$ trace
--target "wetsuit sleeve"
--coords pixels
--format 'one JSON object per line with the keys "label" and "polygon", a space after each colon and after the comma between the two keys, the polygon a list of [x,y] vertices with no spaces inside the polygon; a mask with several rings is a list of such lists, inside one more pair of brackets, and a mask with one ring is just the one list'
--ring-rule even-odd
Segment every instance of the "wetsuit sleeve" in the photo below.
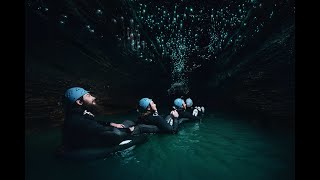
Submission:
{"label": "wetsuit sleeve", "polygon": [[143,124],[143,121],[141,116],[139,116],[135,121],[134,120],[135,124]]}
{"label": "wetsuit sleeve", "polygon": [[155,115],[149,115],[148,117],[148,121],[152,122],[152,124],[156,125],[160,130],[161,131],[168,132],[172,132],[174,131],[173,126],[172,127],[169,123],[168,124],[164,118],[158,115],[154,116]]}
{"label": "wetsuit sleeve", "polygon": [[119,130],[116,128],[110,126],[106,126],[102,125],[95,120],[93,119],[88,119],[83,116],[80,116],[80,121],[77,123],[79,127],[80,128],[87,131],[88,133],[93,135],[97,135],[103,139],[106,139],[106,141],[113,141],[117,142],[122,140],[122,139],[128,134],[124,132]]}
{"label": "wetsuit sleeve", "polygon": [[160,130],[157,126],[153,125],[142,124],[138,124],[137,126],[136,124],[134,131],[133,130],[133,135],[147,133],[156,133],[160,131]]}
{"label": "wetsuit sleeve", "polygon": [[109,122],[101,120],[97,120],[96,122],[104,126],[110,126],[110,123],[112,122]]}

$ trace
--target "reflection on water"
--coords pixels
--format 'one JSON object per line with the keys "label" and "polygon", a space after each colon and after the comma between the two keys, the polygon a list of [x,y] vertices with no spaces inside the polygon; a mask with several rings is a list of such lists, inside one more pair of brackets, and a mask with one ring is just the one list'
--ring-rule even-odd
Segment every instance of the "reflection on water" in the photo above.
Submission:
{"label": "reflection on water", "polygon": [[26,179],[38,180],[47,179],[60,179],[60,180],[73,178],[82,179],[122,179],[126,178],[135,179],[202,179],[244,179],[248,180],[275,179],[293,179],[294,158],[293,147],[294,135],[289,133],[272,133],[266,130],[258,129],[243,121],[214,116],[208,116],[199,123],[186,123],[182,125],[178,134],[174,135],[169,135],[157,134],[149,136],[149,141],[142,145],[135,146],[120,152],[115,153],[111,156],[100,160],[84,163],[77,163],[60,160],[55,159],[52,154],[55,147],[60,143],[60,135],[58,130],[54,128],[51,132],[29,135],[26,138]]}

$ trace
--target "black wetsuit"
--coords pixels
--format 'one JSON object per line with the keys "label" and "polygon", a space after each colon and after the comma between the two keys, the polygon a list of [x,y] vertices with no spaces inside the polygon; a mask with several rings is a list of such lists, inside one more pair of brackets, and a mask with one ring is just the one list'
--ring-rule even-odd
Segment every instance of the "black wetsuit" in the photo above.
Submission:
{"label": "black wetsuit", "polygon": [[158,127],[160,133],[176,133],[178,129],[178,123],[177,118],[173,118],[173,124],[171,125],[161,116],[156,112],[143,116],[140,116],[137,121],[136,123],[139,124],[153,125],[157,127]]}
{"label": "black wetsuit", "polygon": [[64,123],[63,132],[63,145],[68,148],[83,148],[87,147],[108,146],[117,145],[122,141],[130,134],[130,130],[127,128],[120,129],[110,126],[110,122],[102,122],[96,121],[94,115],[87,111],[80,108],[74,108],[66,115]]}
{"label": "black wetsuit", "polygon": [[[183,122],[189,122],[200,121],[200,118],[196,116],[195,116],[192,114],[193,110],[194,109],[185,109],[187,110],[181,109],[177,109],[177,111],[179,115],[179,116],[178,120],[183,119]],[[180,123],[182,123],[181,121]]]}

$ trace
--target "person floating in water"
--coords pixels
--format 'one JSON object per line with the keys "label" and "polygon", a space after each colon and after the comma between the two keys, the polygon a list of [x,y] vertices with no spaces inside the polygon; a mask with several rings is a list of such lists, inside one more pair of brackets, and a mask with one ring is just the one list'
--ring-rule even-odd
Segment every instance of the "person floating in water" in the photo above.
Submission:
{"label": "person floating in water", "polygon": [[74,87],[67,90],[64,95],[65,103],[65,118],[62,133],[63,137],[62,141],[64,147],[70,149],[84,148],[89,147],[106,146],[110,146],[117,145],[125,140],[134,130],[135,126],[127,127],[123,124],[120,124],[112,122],[98,121],[95,119],[95,115],[98,111],[99,107],[96,102],[96,97],[92,96],[90,92],[80,87]]}
{"label": "person floating in water", "polygon": [[[200,121],[200,118],[198,117],[198,113],[191,112],[189,111],[190,109],[187,110],[187,105],[183,99],[179,98],[177,98],[176,100],[175,98],[173,108],[174,109],[178,112],[179,116],[178,121],[179,119],[179,124],[183,122],[187,122]],[[190,106],[191,107],[193,105],[188,102]],[[197,109],[196,111],[198,111]]]}
{"label": "person floating in water", "polygon": [[156,126],[159,130],[160,133],[176,133],[178,129],[178,123],[177,119],[179,116],[177,111],[176,110],[172,110],[169,115],[170,119],[171,120],[167,120],[158,114],[158,111],[156,105],[151,98],[142,98],[139,102],[138,109],[139,115],[137,120],[137,124],[143,124],[152,125]]}
{"label": "person floating in water", "polygon": [[197,106],[193,107],[193,102],[191,98],[187,98],[186,101],[186,111],[191,112],[193,116],[197,116],[202,115],[200,116],[204,115],[205,110],[204,106]]}

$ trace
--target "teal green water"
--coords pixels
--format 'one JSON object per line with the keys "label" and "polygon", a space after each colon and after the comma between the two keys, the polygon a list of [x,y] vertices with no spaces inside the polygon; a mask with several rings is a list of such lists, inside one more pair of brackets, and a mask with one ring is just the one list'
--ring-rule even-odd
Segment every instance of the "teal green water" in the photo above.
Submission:
{"label": "teal green water", "polygon": [[[130,179],[145,180],[182,179],[187,180],[206,179],[231,180],[235,179],[240,180],[285,180],[294,179],[294,137],[293,133],[285,132],[275,132],[260,129],[246,122],[221,116],[211,114],[199,123],[184,123],[177,135],[150,135],[149,141],[144,144],[119,152],[107,158],[89,162],[72,162],[53,158],[53,152],[60,142],[60,133],[59,129],[54,129],[44,132],[35,134],[27,135],[25,140],[25,174],[27,180],[59,180],[70,179],[85,180],[89,179],[96,180]],[[120,120],[131,119],[135,116],[111,116],[110,119],[116,118]]]}

